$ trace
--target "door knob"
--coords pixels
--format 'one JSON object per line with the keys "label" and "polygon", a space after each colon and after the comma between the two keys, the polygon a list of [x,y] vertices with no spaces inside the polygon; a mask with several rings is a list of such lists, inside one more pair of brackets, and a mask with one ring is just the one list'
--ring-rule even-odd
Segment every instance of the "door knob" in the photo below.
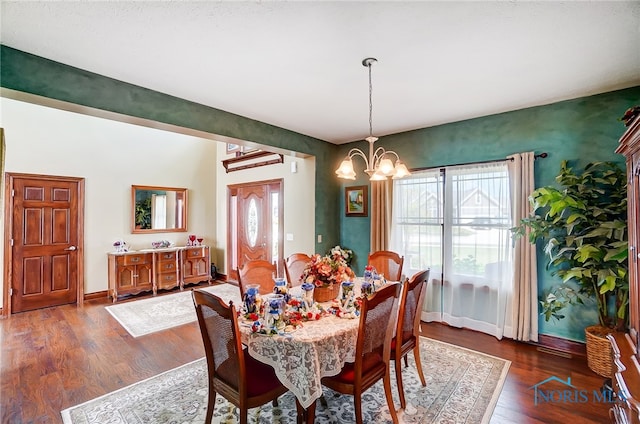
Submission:
{"label": "door knob", "polygon": [[77,249],[76,246],[70,246],[70,247],[63,249],[66,251],[75,251]]}

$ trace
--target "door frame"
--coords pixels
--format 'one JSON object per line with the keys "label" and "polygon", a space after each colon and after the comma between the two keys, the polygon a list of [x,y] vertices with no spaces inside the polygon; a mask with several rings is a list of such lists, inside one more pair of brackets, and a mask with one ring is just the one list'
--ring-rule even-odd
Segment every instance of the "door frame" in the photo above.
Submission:
{"label": "door frame", "polygon": [[[278,238],[278,255],[283,257],[284,250],[284,178],[257,181],[250,181],[242,183],[231,184],[227,185],[227,200],[226,198],[227,220],[226,224],[227,230],[227,241],[225,263],[227,279],[234,281],[237,280],[237,275],[231,265],[231,250],[236,247],[232,241],[231,210],[231,192],[239,188],[247,186],[264,185],[279,184],[278,206],[279,216],[279,233],[276,235],[271,235]],[[280,256],[279,261],[284,260]]]}
{"label": "door frame", "polygon": [[85,179],[80,177],[55,176],[38,174],[17,173],[5,172],[4,215],[4,275],[2,311],[2,317],[7,317],[12,313],[11,309],[10,292],[12,285],[12,274],[13,252],[11,241],[13,238],[13,211],[14,203],[12,194],[14,189],[14,179],[21,178],[35,179],[47,181],[61,181],[74,182],[78,184],[77,199],[78,197],[78,219],[77,232],[78,248],[76,252],[77,258],[77,276],[78,274],[76,304],[82,305],[84,300],[84,198],[85,190],[84,185]]}

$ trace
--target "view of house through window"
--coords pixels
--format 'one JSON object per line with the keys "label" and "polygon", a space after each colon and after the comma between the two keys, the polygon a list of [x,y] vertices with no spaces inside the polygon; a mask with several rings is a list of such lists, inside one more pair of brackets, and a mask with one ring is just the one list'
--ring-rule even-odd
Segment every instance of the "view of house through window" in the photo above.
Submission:
{"label": "view of house through window", "polygon": [[427,297],[422,318],[429,321],[444,321],[456,326],[462,326],[495,334],[495,326],[504,326],[506,303],[510,299],[511,285],[511,206],[507,165],[504,161],[491,163],[450,167],[414,172],[411,177],[395,181],[393,192],[394,197],[391,249],[405,256],[404,273],[409,276],[425,268],[431,268]]}

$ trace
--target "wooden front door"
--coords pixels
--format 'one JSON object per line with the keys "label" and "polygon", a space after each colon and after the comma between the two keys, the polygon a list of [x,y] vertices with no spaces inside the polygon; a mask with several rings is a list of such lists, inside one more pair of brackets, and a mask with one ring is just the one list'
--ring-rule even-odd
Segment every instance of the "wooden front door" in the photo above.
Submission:
{"label": "wooden front door", "polygon": [[7,174],[8,184],[8,221],[5,225],[5,231],[8,235],[8,249],[5,249],[5,270],[8,261],[10,271],[7,280],[10,284],[8,292],[11,302],[10,311],[14,313],[64,304],[76,303],[83,293],[82,250],[82,204],[84,184],[83,179],[68,177],[54,177],[17,174]]}
{"label": "wooden front door", "polygon": [[282,245],[283,235],[282,180],[273,180],[229,186],[228,227],[228,247],[227,274],[232,279],[237,279],[236,270],[246,262],[259,259],[278,263],[282,256],[283,249]]}

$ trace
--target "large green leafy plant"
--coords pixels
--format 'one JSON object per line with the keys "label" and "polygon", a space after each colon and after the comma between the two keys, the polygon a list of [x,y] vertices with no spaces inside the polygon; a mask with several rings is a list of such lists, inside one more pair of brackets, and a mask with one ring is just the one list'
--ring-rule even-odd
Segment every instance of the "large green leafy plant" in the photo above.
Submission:
{"label": "large green leafy plant", "polygon": [[531,243],[542,242],[548,261],[547,268],[562,279],[562,283],[543,293],[540,300],[541,312],[547,320],[564,318],[563,311],[568,305],[596,301],[600,325],[622,329],[626,324],[628,309],[628,255],[626,177],[625,172],[613,162],[596,162],[587,164],[582,172],[576,173],[563,160],[560,173],[556,178],[559,188],[549,186],[536,189],[530,197],[534,212],[513,229],[516,236],[524,236],[527,232]]}

